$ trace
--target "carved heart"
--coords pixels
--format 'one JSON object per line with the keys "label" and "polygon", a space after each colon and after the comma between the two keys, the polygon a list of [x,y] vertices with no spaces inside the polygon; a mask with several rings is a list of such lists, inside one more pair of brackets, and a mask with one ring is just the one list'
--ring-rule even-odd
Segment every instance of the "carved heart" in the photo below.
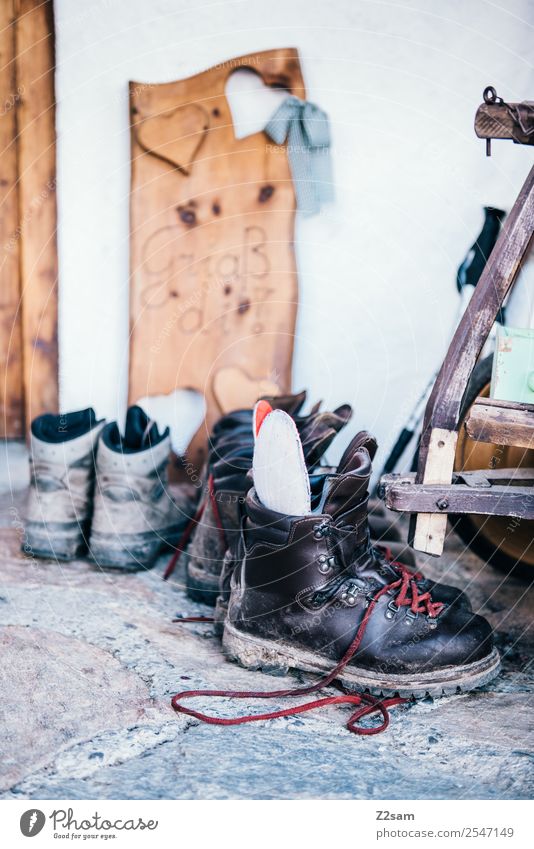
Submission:
{"label": "carved heart", "polygon": [[214,396],[223,414],[242,408],[252,408],[260,396],[281,394],[281,388],[273,381],[268,378],[250,378],[244,371],[237,367],[225,367],[216,372],[213,378],[212,387]]}
{"label": "carved heart", "polygon": [[188,104],[142,120],[136,125],[136,136],[139,144],[147,152],[177,168],[187,176],[209,129],[209,115],[199,104]]}
{"label": "carved heart", "polygon": [[236,139],[241,139],[255,133],[261,132],[278,107],[288,97],[288,91],[284,89],[267,87],[262,79],[254,70],[246,68],[238,68],[229,76],[226,86],[225,93],[230,110]]}

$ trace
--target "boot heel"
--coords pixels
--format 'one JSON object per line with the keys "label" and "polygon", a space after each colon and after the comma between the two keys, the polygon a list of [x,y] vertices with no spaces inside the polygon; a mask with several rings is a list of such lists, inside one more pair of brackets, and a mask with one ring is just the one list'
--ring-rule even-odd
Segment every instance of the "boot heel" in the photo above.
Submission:
{"label": "boot heel", "polygon": [[112,534],[93,534],[90,539],[89,548],[89,556],[98,566],[132,572],[153,567],[162,547],[161,540],[156,534],[118,535]]}
{"label": "boot heel", "polygon": [[228,604],[220,595],[217,599],[214,612],[214,628],[216,636],[222,638],[224,631],[225,623],[228,611]]}
{"label": "boot heel", "polygon": [[219,592],[219,579],[218,575],[208,573],[203,567],[198,565],[190,556],[187,556],[186,567],[186,591],[188,596],[191,600],[205,604],[214,608]]}

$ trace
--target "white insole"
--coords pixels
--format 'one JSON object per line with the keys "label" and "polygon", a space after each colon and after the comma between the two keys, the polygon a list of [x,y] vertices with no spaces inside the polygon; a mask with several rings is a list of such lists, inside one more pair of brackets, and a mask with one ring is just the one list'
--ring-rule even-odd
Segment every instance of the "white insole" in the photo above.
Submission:
{"label": "white insole", "polygon": [[260,423],[254,447],[253,468],[254,485],[259,499],[266,507],[284,515],[305,515],[311,512],[310,484],[299,434],[294,421],[287,413],[281,410],[273,410],[266,415]]}

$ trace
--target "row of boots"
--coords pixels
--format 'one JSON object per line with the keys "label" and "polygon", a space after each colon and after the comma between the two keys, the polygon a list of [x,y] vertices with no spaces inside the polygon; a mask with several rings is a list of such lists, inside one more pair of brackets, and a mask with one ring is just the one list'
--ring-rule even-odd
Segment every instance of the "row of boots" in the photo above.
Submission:
{"label": "row of boots", "polygon": [[191,489],[170,491],[168,484],[168,463],[170,451],[169,428],[162,433],[139,406],[128,408],[123,435],[116,422],[98,420],[92,408],[62,415],[45,414],[33,420],[30,433],[30,485],[25,520],[24,551],[38,557],[68,560],[88,554],[99,566],[129,570],[152,567],[161,550],[174,548],[191,516]]}
{"label": "row of boots", "polygon": [[[258,445],[254,411],[246,409],[222,418],[213,434],[205,478],[205,488],[185,557],[186,589],[191,599],[215,606],[214,620],[226,654],[248,668],[282,673],[292,668],[323,675],[319,684],[300,692],[311,692],[335,679],[351,692],[368,694],[359,714],[369,712],[369,699],[375,698],[371,709],[384,710],[384,700],[437,696],[469,690],[484,685],[498,674],[500,662],[488,621],[473,613],[468,596],[457,588],[428,580],[416,569],[412,552],[389,540],[381,519],[375,529],[369,511],[370,480],[377,443],[365,430],[353,437],[336,468],[320,464],[325,450],[350,419],[351,409],[346,405],[328,413],[315,408],[306,416],[301,411],[305,396],[271,400],[272,407],[284,410],[291,418],[307,472],[310,500],[306,512],[293,515],[270,508],[260,497],[252,469]],[[202,695],[200,691],[179,694],[173,699],[174,708],[209,722],[214,718],[185,707],[183,698]],[[271,472],[278,461],[274,440]],[[170,562],[167,577],[173,569],[179,550]],[[402,563],[391,550],[402,551]],[[254,695],[271,698],[276,692]],[[362,731],[353,721],[349,729]],[[254,722],[256,715],[240,719]],[[293,483],[287,471],[287,488]]]}
{"label": "row of boots", "polygon": [[[116,423],[97,421],[92,410],[61,416],[43,416],[32,424],[32,473],[26,539],[34,554],[67,559],[87,551],[99,564],[117,568],[149,568],[164,548],[175,548],[164,575],[169,579],[182,553],[185,562],[186,590],[192,600],[214,607],[214,619],[226,655],[250,669],[281,672],[296,669],[321,675],[319,682],[298,690],[226,695],[265,698],[315,692],[337,680],[345,695],[325,698],[327,703],[348,701],[359,708],[347,725],[352,732],[373,733],[387,725],[387,707],[407,698],[448,694],[480,687],[498,674],[500,662],[487,621],[472,611],[468,597],[457,588],[428,580],[416,569],[412,552],[390,536],[382,517],[369,516],[369,490],[376,440],[363,430],[352,439],[335,468],[324,464],[324,453],[352,415],[348,404],[329,412],[316,407],[304,415],[305,393],[261,402],[268,409],[239,410],[222,417],[211,433],[200,501],[195,505],[190,489],[180,497],[168,494],[167,465],[170,446],[168,429],[162,434],[138,406],[129,409],[123,436]],[[253,472],[261,420],[275,411],[290,422],[289,451],[297,450],[310,499],[294,513],[272,509],[260,496]],[[288,714],[286,710],[223,721],[184,706],[186,698],[226,694],[219,691],[187,691],[172,698],[175,710],[221,725]],[[374,710],[383,715],[380,727],[362,730],[358,720]],[[277,489],[291,489],[292,481],[277,464]],[[288,712],[312,709],[326,701],[320,698]]]}

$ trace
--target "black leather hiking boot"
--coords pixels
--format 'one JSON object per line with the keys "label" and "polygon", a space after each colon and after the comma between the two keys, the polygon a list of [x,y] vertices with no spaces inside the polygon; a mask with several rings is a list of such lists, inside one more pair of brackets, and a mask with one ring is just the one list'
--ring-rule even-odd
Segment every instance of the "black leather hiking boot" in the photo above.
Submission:
{"label": "black leather hiking boot", "polygon": [[[368,529],[375,561],[379,565],[385,579],[395,580],[398,576],[400,565],[409,570],[417,581],[419,593],[432,592],[434,599],[450,605],[454,604],[466,610],[471,610],[471,603],[466,593],[455,587],[444,584],[439,584],[427,579],[418,571],[413,551],[405,544],[388,539],[385,543],[375,541],[369,521],[367,500],[365,504]],[[336,475],[343,474],[349,459],[359,447],[367,449],[371,462],[377,450],[376,440],[366,431],[362,431],[354,437],[341,459],[337,470],[320,468],[309,474],[313,508],[318,508],[326,488]],[[216,631],[222,636],[231,590],[232,574],[242,561],[244,555],[243,534],[234,534],[232,544],[227,550],[223,562],[215,611]],[[255,504],[265,510],[254,493],[252,497]],[[249,489],[253,486],[249,476]]]}
{"label": "black leather hiking boot", "polygon": [[[232,538],[232,529],[239,527],[243,497],[252,482],[245,480],[252,463],[254,440],[252,425],[253,408],[243,408],[224,415],[214,425],[208,442],[209,452],[207,461],[201,475],[202,490],[197,511],[178,542],[175,552],[166,567],[164,575],[165,581],[172,575],[179,557],[186,551],[186,585],[189,598],[213,605],[217,594],[220,570],[227,546],[227,539]],[[293,395],[281,396],[269,402],[296,416],[305,402],[307,395],[306,391]],[[215,477],[218,489],[215,496],[214,483]]]}
{"label": "black leather hiking boot", "polygon": [[367,519],[368,490],[371,468],[367,434],[359,434],[345,452],[336,473],[325,476],[322,494],[315,511],[305,516],[285,516],[266,509],[251,488],[246,499],[247,518],[241,537],[243,560],[232,572],[229,607],[224,629],[223,644],[227,654],[249,668],[280,669],[294,668],[324,674],[340,669],[336,677],[344,685],[361,692],[409,697],[447,694],[473,689],[497,676],[500,656],[493,647],[491,628],[486,620],[466,608],[459,590],[425,580],[402,565],[390,561],[370,543]]}
{"label": "black leather hiking boot", "polygon": [[[230,414],[222,419],[213,435],[205,488],[192,541],[187,551],[186,570],[187,595],[193,600],[214,606],[220,591],[220,580],[227,549],[233,550],[242,521],[244,498],[252,482],[249,475],[252,464],[254,441],[251,409]],[[303,416],[298,413],[305,399],[304,394],[269,400],[274,408],[285,408],[294,419],[300,434],[304,455],[308,468],[315,467],[333,439],[350,418],[352,411],[349,405],[344,405],[332,412],[321,412],[315,407],[309,415]]]}

